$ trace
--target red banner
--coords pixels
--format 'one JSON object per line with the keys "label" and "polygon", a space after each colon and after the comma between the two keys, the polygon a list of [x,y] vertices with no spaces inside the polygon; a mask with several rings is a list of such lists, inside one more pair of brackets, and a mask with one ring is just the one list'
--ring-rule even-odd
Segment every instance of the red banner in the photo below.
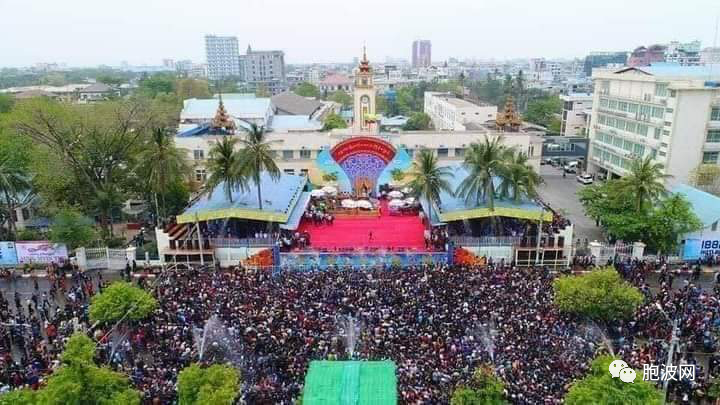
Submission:
{"label": "red banner", "polygon": [[394,147],[389,143],[377,138],[365,137],[354,137],[340,143],[333,147],[330,153],[334,160],[340,164],[350,156],[358,154],[370,154],[378,157],[383,160],[386,164],[390,162],[394,158],[396,151]]}

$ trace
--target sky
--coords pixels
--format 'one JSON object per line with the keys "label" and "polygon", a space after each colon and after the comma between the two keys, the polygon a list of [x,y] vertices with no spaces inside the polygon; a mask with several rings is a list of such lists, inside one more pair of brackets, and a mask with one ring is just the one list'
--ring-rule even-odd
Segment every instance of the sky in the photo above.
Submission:
{"label": "sky", "polygon": [[348,62],[360,55],[363,44],[367,45],[369,59],[383,62],[387,56],[409,59],[412,41],[416,39],[432,40],[433,61],[443,61],[449,57],[487,59],[582,57],[591,51],[630,50],[640,45],[700,39],[704,47],[713,45],[717,18],[720,14],[720,0],[605,0],[597,1],[569,0],[285,0],[119,0],[0,0],[0,66],[28,66],[42,62],[66,63],[71,66],[119,65],[122,60],[134,65],[160,65],[163,58],[182,59],[204,62],[204,34],[237,35],[242,53],[249,43],[255,49],[279,49],[285,52],[287,63]]}

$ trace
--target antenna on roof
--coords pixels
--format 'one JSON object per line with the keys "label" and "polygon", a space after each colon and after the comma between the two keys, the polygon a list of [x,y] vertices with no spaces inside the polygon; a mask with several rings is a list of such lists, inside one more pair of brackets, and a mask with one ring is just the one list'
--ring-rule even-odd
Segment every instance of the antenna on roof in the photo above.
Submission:
{"label": "antenna on roof", "polygon": [[[718,14],[717,18],[716,16],[715,32],[713,44],[713,48],[710,54],[714,54],[717,50],[718,31],[718,27],[720,22],[720,14]],[[715,62],[714,57],[713,57],[710,62],[709,71],[709,76],[708,80],[712,80],[712,76],[714,69]]]}

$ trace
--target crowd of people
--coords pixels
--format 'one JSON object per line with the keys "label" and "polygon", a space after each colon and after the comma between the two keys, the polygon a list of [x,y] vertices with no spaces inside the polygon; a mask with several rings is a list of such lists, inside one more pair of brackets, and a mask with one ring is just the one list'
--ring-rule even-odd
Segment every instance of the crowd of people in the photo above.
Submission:
{"label": "crowd of people", "polygon": [[[365,271],[283,272],[278,275],[250,270],[217,271],[193,269],[167,270],[153,290],[160,306],[149,319],[120,329],[119,338],[101,344],[100,359],[128,375],[148,403],[170,403],[176,399],[177,373],[198,358],[198,333],[210,317],[217,316],[233,343],[232,349],[212,348],[225,356],[203,356],[203,361],[230,361],[241,370],[243,378],[241,402],[256,404],[291,404],[300,396],[309,361],[350,357],[337,319],[345,314],[357,319],[361,331],[353,355],[360,360],[393,360],[397,367],[399,403],[411,404],[448,403],[455,386],[467,382],[476,366],[489,363],[504,382],[509,400],[516,404],[560,404],[572,381],[583,376],[598,351],[611,351],[641,371],[644,364],[664,364],[671,328],[669,317],[678,318],[680,342],[674,364],[697,364],[696,381],[684,380],[671,383],[671,395],[680,403],[704,398],[711,377],[720,372],[720,357],[714,355],[718,345],[715,335],[720,324],[719,291],[704,290],[693,283],[693,277],[676,277],[663,262],[624,261],[616,263],[619,273],[645,293],[646,302],[631,320],[611,323],[606,330],[559,313],[552,304],[552,282],[556,275],[544,268],[519,269],[499,264],[475,267],[432,265],[407,268],[380,268]],[[5,293],[0,303],[0,321],[14,326],[2,328],[0,375],[3,390],[26,386],[37,387],[56,363],[65,338],[77,330],[88,330],[87,299],[105,284],[101,278],[78,274],[71,279],[57,278],[49,289],[36,286],[26,297]],[[708,367],[702,367],[694,353],[709,353]],[[650,288],[647,277],[657,277],[658,288]]]}

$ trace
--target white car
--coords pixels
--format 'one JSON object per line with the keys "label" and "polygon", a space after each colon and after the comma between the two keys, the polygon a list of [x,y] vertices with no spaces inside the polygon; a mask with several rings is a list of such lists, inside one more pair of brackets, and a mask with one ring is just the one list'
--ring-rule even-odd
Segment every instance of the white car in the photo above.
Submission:
{"label": "white car", "polygon": [[577,176],[576,177],[577,181],[581,183],[586,185],[591,184],[594,182],[593,177],[589,174],[582,174]]}

